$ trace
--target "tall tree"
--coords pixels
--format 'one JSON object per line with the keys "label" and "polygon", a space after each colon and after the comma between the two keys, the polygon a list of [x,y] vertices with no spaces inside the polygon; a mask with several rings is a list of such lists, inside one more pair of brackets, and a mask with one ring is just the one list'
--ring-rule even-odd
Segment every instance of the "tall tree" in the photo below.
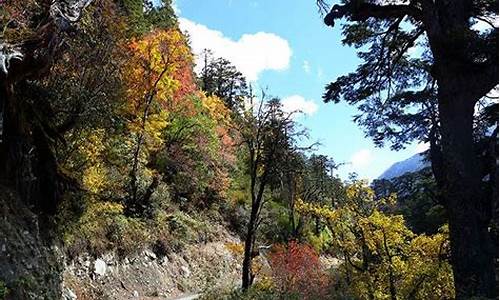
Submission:
{"label": "tall tree", "polygon": [[[323,100],[337,102],[342,99],[352,104],[359,104],[361,111],[370,107],[380,112],[392,108],[390,116],[401,121],[385,131],[393,136],[401,132],[403,139],[409,133],[417,135],[422,133],[412,130],[413,126],[401,126],[425,120],[430,136],[440,134],[439,144],[435,139],[430,139],[432,168],[439,188],[442,202],[448,211],[456,298],[468,299],[474,296],[494,297],[496,293],[494,242],[489,232],[492,215],[492,197],[481,187],[482,173],[474,147],[473,129],[474,111],[477,103],[498,85],[498,29],[492,22],[498,15],[498,1],[452,0],[367,1],[357,0],[345,1],[328,9],[324,0],[318,0],[318,4],[328,12],[324,20],[326,25],[333,26],[337,19],[345,18],[349,23],[343,26],[344,43],[359,48],[368,45],[369,51],[358,53],[363,62],[354,73],[339,78],[327,87]],[[432,115],[438,117],[417,118],[407,113],[416,107],[421,112],[432,112],[434,100],[437,111]],[[408,54],[417,44],[424,50],[422,56]],[[373,126],[367,133],[381,140],[385,137],[377,133],[377,127]],[[478,31],[472,26],[479,21],[488,26],[488,30]],[[363,114],[356,119],[363,122]],[[497,132],[490,139],[497,140]],[[399,107],[390,103],[402,103]],[[377,113],[366,116],[376,117]],[[371,122],[382,120],[375,118]]]}
{"label": "tall tree", "polygon": [[242,268],[242,288],[245,290],[249,288],[253,282],[254,276],[252,272],[252,261],[254,257],[256,236],[257,230],[261,222],[261,212],[266,201],[265,192],[272,180],[272,175],[273,171],[283,157],[285,152],[290,151],[293,145],[293,136],[290,132],[294,124],[290,114],[284,112],[278,99],[272,99],[267,102],[264,94],[256,108],[252,105],[240,115],[239,126],[240,138],[246,149],[247,164],[250,180],[250,216],[245,237],[244,256]]}
{"label": "tall tree", "polygon": [[249,96],[249,88],[246,79],[240,71],[226,59],[222,58],[214,58],[213,54],[210,50],[206,49],[202,52],[204,63],[199,80],[202,89],[210,95],[215,95],[224,101],[227,107],[232,110],[239,108],[244,100]]}

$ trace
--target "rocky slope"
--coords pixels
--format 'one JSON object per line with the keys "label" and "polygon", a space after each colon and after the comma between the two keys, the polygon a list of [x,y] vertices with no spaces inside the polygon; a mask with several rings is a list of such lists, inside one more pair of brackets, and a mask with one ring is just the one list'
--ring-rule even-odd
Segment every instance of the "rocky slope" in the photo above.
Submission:
{"label": "rocky slope", "polygon": [[15,196],[13,191],[0,186],[0,299],[60,299],[62,265],[60,258],[60,252],[49,235],[44,229],[48,228],[47,224],[42,224],[38,217]]}
{"label": "rocky slope", "polygon": [[219,286],[223,288],[239,285],[241,257],[233,251],[226,245],[240,243],[239,239],[229,233],[221,226],[221,235],[218,240],[202,244],[190,245],[178,253],[171,253],[161,257],[148,249],[140,254],[122,259],[111,253],[102,256],[96,259],[83,255],[68,263],[63,274],[63,291],[64,299],[147,299],[172,299],[184,294],[197,293],[207,289]]}

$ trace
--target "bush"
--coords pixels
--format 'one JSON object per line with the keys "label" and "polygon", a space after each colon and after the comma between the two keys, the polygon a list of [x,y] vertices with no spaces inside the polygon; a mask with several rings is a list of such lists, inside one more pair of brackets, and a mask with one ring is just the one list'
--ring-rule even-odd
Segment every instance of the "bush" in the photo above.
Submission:
{"label": "bush", "polygon": [[244,292],[239,288],[231,290],[226,291],[222,291],[218,289],[211,290],[203,294],[200,300],[277,300],[288,299],[292,300],[295,298],[283,298],[275,291],[271,285],[267,284],[267,281],[263,282],[257,282]]}
{"label": "bush", "polygon": [[90,202],[87,209],[79,220],[70,226],[64,227],[64,241],[71,256],[76,256],[85,251],[89,252],[92,256],[99,256],[108,251],[117,250],[119,255],[124,256],[141,250],[150,242],[150,234],[145,223],[139,219],[127,217],[123,215],[123,207],[121,204],[101,201]]}
{"label": "bush", "polygon": [[2,300],[6,298],[6,297],[9,292],[8,288],[7,287],[4,282],[0,280],[0,299],[2,299]]}
{"label": "bush", "polygon": [[288,299],[298,297],[297,299],[320,299],[325,297],[329,282],[327,274],[322,270],[318,254],[310,245],[300,244],[292,240],[286,245],[275,246],[270,256],[269,260],[272,270],[272,274],[275,287],[279,294],[286,295]]}

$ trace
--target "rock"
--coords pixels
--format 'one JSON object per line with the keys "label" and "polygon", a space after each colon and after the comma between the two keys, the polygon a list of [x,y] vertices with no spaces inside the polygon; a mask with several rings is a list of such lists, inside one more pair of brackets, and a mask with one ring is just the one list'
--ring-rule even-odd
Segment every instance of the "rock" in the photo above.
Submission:
{"label": "rock", "polygon": [[182,273],[183,273],[185,277],[189,277],[191,273],[191,272],[188,267],[184,266],[181,266]]}
{"label": "rock", "polygon": [[157,259],[157,257],[155,253],[149,250],[145,250],[147,251],[144,251],[145,256],[149,257],[152,261],[153,260]]}
{"label": "rock", "polygon": [[75,293],[70,289],[69,288],[65,288],[62,295],[62,299],[65,300],[77,300],[77,297]]}
{"label": "rock", "polygon": [[101,259],[96,259],[94,263],[94,272],[95,274],[100,276],[104,276],[106,272],[107,266],[105,261]]}

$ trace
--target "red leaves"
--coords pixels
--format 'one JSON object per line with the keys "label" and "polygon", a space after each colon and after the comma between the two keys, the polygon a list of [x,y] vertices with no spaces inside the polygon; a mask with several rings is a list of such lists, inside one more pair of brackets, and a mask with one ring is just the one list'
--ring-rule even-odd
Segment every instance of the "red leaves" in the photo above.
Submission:
{"label": "red leaves", "polygon": [[272,270],[273,278],[277,289],[283,294],[291,294],[300,296],[300,299],[309,299],[318,298],[327,293],[328,281],[327,274],[322,270],[318,254],[310,245],[304,244],[300,244],[294,241],[290,241],[287,245],[281,245],[275,246],[270,256],[269,260]]}

